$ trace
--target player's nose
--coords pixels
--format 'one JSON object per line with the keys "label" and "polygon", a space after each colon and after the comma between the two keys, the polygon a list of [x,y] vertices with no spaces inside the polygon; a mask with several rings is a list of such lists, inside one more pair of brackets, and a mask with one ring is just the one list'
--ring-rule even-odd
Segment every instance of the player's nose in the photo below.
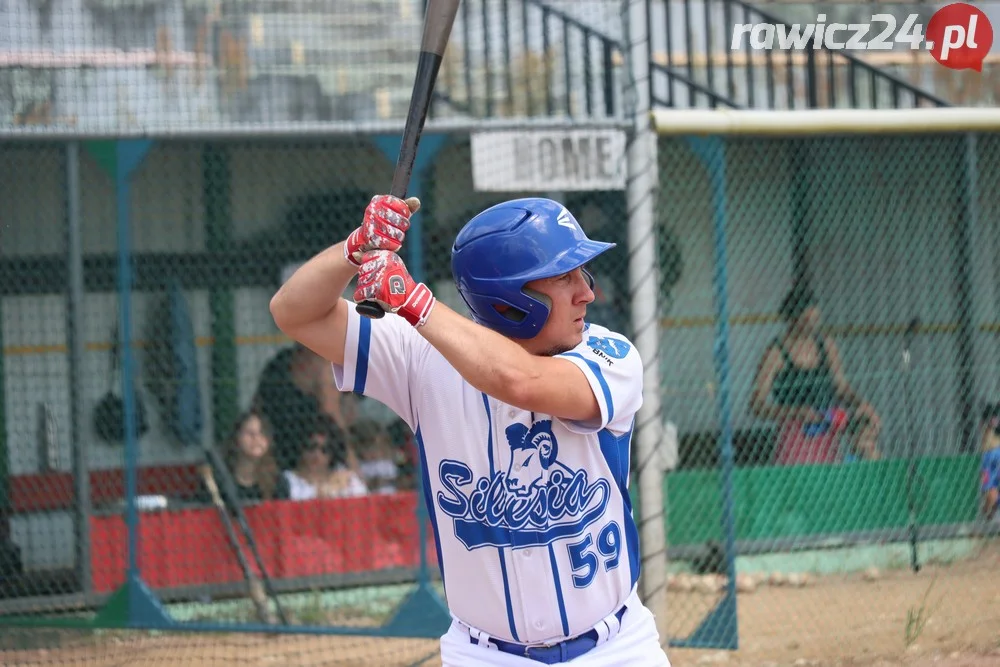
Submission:
{"label": "player's nose", "polygon": [[593,279],[584,270],[578,271],[577,290],[576,294],[577,298],[576,303],[589,304],[595,300],[595,293],[593,287]]}

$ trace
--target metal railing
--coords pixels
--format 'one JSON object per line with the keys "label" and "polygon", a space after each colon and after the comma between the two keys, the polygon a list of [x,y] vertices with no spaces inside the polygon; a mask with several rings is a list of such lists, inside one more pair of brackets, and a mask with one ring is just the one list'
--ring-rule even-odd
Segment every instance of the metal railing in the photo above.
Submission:
{"label": "metal railing", "polygon": [[[748,38],[734,51],[731,32],[735,24],[769,24],[787,33],[791,28],[786,20],[741,0],[647,0],[651,100],[656,106],[785,109],[834,108],[902,108],[949,105],[947,101],[890,72],[847,52],[815,44],[811,35],[800,49],[754,51]],[[437,86],[436,98],[454,113],[477,118],[515,116],[614,117],[619,111],[617,69],[624,67],[622,43],[612,35],[612,27],[576,17],[541,0],[472,0],[463,3]]]}
{"label": "metal railing", "polygon": [[621,64],[621,45],[601,30],[539,0],[471,0],[462,3],[436,86],[435,97],[456,112],[473,117],[540,116],[590,117],[615,117],[618,108],[616,70]]}
{"label": "metal railing", "polygon": [[849,108],[907,108],[925,106],[949,106],[948,102],[899,77],[845,51],[831,49],[809,37],[802,49],[755,51],[747,38],[734,51],[730,32],[735,24],[768,24],[788,34],[790,27],[784,19],[741,0],[650,0],[647,4],[650,32],[651,97],[654,104],[673,107],[723,106],[772,109]]}

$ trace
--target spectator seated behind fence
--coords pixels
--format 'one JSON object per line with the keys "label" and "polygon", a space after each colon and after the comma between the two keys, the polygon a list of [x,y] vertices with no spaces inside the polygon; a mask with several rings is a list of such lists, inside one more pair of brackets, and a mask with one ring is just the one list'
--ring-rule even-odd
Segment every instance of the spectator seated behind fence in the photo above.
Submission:
{"label": "spectator seated behind fence", "polygon": [[[240,415],[229,436],[222,445],[222,458],[231,473],[240,501],[248,502],[289,499],[288,481],[281,475],[272,450],[272,436],[270,424],[263,416],[252,410]],[[211,496],[202,484],[196,497],[199,502],[211,502]]]}
{"label": "spectator seated behind fence", "polygon": [[988,405],[984,412],[982,420],[981,447],[981,480],[980,489],[982,496],[982,506],[984,517],[988,519],[1000,520],[1000,512],[998,508],[1000,504],[1000,404]]}
{"label": "spectator seated behind fence", "polygon": [[[812,289],[801,283],[793,287],[782,303],[780,312],[787,325],[785,332],[768,346],[759,365],[750,401],[750,408],[756,416],[775,421],[779,428],[774,462],[783,465],[837,462],[843,458],[861,457],[870,459],[879,458],[877,443],[881,420],[874,409],[855,392],[844,375],[838,348],[834,341],[820,331],[821,313]],[[840,451],[843,435],[851,441],[850,451]]]}
{"label": "spectator seated behind fence", "polygon": [[281,350],[268,362],[261,374],[253,402],[254,407],[270,420],[274,433],[275,456],[282,470],[296,466],[299,445],[308,435],[307,431],[317,416],[324,415],[330,418],[342,429],[348,429],[349,423],[345,411],[345,396],[334,387],[331,366],[314,352],[296,342],[292,347]]}
{"label": "spectator seated behind fence", "polygon": [[351,440],[358,454],[360,473],[371,493],[395,493],[399,488],[401,473],[400,466],[406,456],[401,446],[393,443],[388,429],[376,420],[363,418],[353,425],[351,431]]}
{"label": "spectator seated behind fence", "polygon": [[313,420],[305,438],[301,441],[296,468],[284,471],[284,477],[289,487],[291,500],[308,500],[318,498],[352,497],[366,495],[369,489],[353,467],[348,464],[349,451],[338,427],[327,417],[320,415]]}

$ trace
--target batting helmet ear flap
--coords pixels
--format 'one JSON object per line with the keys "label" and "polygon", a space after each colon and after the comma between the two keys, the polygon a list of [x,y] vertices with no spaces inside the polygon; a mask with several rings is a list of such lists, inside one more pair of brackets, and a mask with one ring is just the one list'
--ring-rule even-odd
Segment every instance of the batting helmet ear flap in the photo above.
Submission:
{"label": "batting helmet ear flap", "polygon": [[[514,323],[520,323],[530,314],[522,309],[504,302],[493,304],[493,310],[497,312],[500,316]],[[552,304],[550,298],[538,291],[527,288],[523,288],[522,293],[532,298],[544,307],[546,315],[551,311]]]}
{"label": "batting helmet ear flap", "polygon": [[546,314],[546,320],[548,312],[551,312],[552,304],[551,299],[545,294],[529,288],[523,288],[522,293],[532,298],[540,303],[544,306]]}
{"label": "batting helmet ear flap", "polygon": [[[517,295],[519,303],[512,303],[512,300],[495,294],[482,294],[470,291],[462,291],[462,297],[472,314],[475,321],[508,336],[519,338],[531,338],[539,332],[548,316],[549,308],[546,302],[540,301],[533,296],[522,292]],[[523,323],[523,327],[517,327]]]}
{"label": "batting helmet ear flap", "polygon": [[523,321],[527,317],[527,313],[520,309],[504,304],[494,304],[493,309],[496,313],[512,322],[519,323]]}

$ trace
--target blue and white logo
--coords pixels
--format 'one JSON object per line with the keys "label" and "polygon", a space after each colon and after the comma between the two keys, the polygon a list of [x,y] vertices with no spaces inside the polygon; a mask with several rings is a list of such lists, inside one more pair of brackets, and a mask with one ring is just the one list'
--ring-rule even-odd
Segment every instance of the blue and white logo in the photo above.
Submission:
{"label": "blue and white logo", "polygon": [[552,430],[551,420],[534,422],[531,428],[519,423],[511,424],[505,431],[511,453],[510,463],[505,470],[493,472],[492,478],[482,477],[475,479],[468,465],[460,461],[445,459],[438,469],[443,490],[437,493],[437,502],[443,512],[454,519],[456,537],[470,550],[485,546],[518,548],[545,545],[555,540],[579,535],[605,512],[610,496],[610,484],[602,478],[590,483],[586,470],[573,470],[558,460],[558,444]]}
{"label": "blue and white logo", "polygon": [[507,428],[506,433],[511,450],[511,459],[507,474],[508,489],[518,496],[527,496],[548,485],[551,475],[555,472],[561,473],[561,477],[572,478],[573,471],[556,460],[558,445],[551,431],[551,422],[547,420],[535,423],[530,430],[521,423],[513,424]]}
{"label": "blue and white logo", "polygon": [[618,338],[589,336],[587,340],[587,345],[595,355],[605,361],[608,366],[611,366],[615,360],[623,359],[628,353],[631,348],[630,344]]}

